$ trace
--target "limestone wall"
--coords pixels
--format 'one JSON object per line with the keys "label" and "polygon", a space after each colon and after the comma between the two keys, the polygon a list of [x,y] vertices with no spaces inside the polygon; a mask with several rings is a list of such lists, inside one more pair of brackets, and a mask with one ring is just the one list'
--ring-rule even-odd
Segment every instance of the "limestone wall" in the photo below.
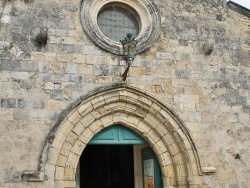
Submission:
{"label": "limestone wall", "polygon": [[[189,129],[197,145],[204,166],[215,166],[217,171],[214,175],[204,176],[200,187],[226,187],[233,188],[238,187],[247,188],[250,184],[250,152],[249,148],[250,124],[250,66],[249,62],[250,54],[250,19],[227,8],[225,3],[218,0],[200,0],[196,1],[188,0],[155,0],[161,15],[161,36],[155,45],[146,52],[137,55],[130,69],[127,84],[143,90],[162,101],[174,111]],[[78,98],[99,87],[121,82],[121,75],[125,68],[125,63],[122,58],[104,51],[95,45],[87,36],[82,27],[80,18],[81,0],[46,0],[42,1],[32,0],[7,1],[4,6],[0,0],[0,128],[0,187],[45,187],[46,182],[29,183],[22,180],[21,173],[25,170],[36,170],[46,138],[49,133],[54,126],[59,114]],[[37,40],[37,35],[48,32],[48,40],[46,46],[41,46]],[[207,46],[214,46],[212,54],[206,53]]]}

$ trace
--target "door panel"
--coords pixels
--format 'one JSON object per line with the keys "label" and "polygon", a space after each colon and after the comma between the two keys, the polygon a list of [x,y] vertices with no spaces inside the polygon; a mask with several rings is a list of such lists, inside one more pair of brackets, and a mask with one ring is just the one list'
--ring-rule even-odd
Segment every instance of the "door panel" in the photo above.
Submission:
{"label": "door panel", "polygon": [[129,144],[133,145],[138,144],[147,144],[147,142],[140,136],[133,131],[126,127],[121,125],[113,125],[103,130],[92,138],[88,144],[114,144],[119,145],[124,144]]}
{"label": "door panel", "polygon": [[159,164],[157,158],[152,149],[148,147],[148,148],[143,149],[141,150],[142,160],[143,181],[143,188],[163,188],[162,175]]}

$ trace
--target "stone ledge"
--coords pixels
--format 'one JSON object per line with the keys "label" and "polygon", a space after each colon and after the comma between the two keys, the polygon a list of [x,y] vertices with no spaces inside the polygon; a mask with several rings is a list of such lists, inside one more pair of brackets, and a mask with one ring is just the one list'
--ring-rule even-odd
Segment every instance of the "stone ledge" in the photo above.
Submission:
{"label": "stone ledge", "polygon": [[22,172],[22,173],[21,177],[23,181],[34,182],[43,182],[44,180],[44,172],[34,171],[26,171]]}
{"label": "stone ledge", "polygon": [[216,173],[216,168],[214,167],[202,167],[202,173],[205,175],[210,175]]}

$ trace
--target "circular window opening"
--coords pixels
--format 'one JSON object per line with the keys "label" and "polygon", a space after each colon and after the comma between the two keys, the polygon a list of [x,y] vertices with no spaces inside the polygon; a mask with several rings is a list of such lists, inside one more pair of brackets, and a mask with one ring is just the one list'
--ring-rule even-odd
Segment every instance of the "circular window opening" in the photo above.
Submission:
{"label": "circular window opening", "polygon": [[140,53],[145,51],[149,49],[158,39],[160,35],[160,28],[161,24],[159,11],[155,3],[151,0],[82,0],[81,19],[83,27],[87,34],[93,42],[106,51],[119,55],[123,54],[121,41],[119,40],[123,40],[128,33],[131,33],[136,40],[137,44],[136,53]]}
{"label": "circular window opening", "polygon": [[120,4],[114,3],[109,3],[104,6],[99,12],[97,16],[97,23],[100,30],[102,34],[111,40],[116,42],[120,42],[120,40],[124,39],[126,35],[126,34],[131,33],[135,39],[139,34],[140,27],[139,22],[139,16],[136,11],[132,8],[124,4],[118,3]]}

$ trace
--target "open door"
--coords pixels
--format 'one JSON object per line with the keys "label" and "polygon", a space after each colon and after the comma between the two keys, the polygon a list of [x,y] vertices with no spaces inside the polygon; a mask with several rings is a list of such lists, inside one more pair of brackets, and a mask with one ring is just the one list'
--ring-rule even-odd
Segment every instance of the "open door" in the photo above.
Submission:
{"label": "open door", "polygon": [[160,168],[158,161],[152,149],[148,147],[148,148],[143,149],[141,150],[142,162],[143,181],[143,188],[163,188],[162,174]]}
{"label": "open door", "polygon": [[[142,185],[138,187],[135,178],[134,168],[138,163],[140,167],[136,168],[141,170],[141,162],[140,153],[141,149],[138,149],[138,152],[134,153],[134,146],[143,145],[148,145],[148,143],[139,135],[128,128],[122,125],[113,125],[103,130],[94,136],[89,142],[85,148],[80,158],[76,176],[77,188],[137,188],[142,188]],[[138,156],[139,162],[135,163],[134,156]],[[140,170],[140,184],[142,181],[142,174]]]}
{"label": "open door", "polygon": [[100,187],[107,188],[163,188],[162,177],[158,161],[154,153],[145,140],[140,136],[125,126],[119,125],[113,125],[103,130],[94,136],[87,145],[83,152],[79,161],[78,169],[76,175],[77,188],[98,188]]}

